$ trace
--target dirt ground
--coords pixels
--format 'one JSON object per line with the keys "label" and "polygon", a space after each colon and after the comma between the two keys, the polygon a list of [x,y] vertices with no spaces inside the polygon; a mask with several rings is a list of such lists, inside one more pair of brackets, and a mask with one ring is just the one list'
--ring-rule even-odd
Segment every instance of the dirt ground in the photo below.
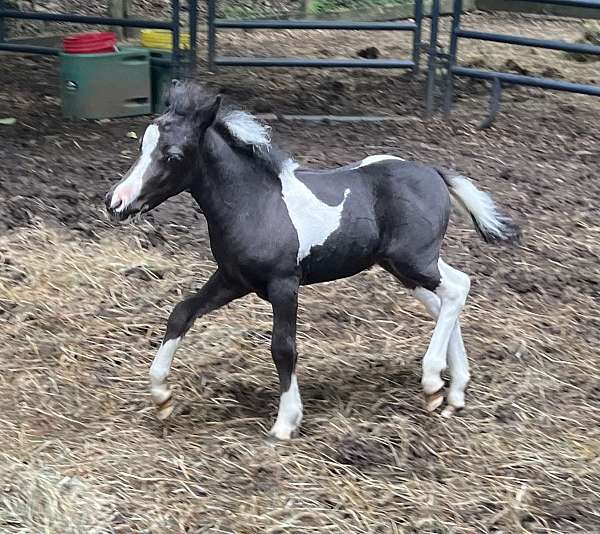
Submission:
{"label": "dirt ground", "polygon": [[[600,373],[598,369],[600,273],[600,190],[599,99],[524,89],[506,90],[501,114],[490,130],[477,130],[488,99],[483,85],[460,81],[455,108],[449,120],[422,121],[422,79],[391,72],[227,70],[200,77],[249,110],[274,113],[393,114],[399,119],[379,124],[315,124],[273,120],[273,136],[305,165],[331,166],[382,152],[456,168],[477,181],[524,227],[524,242],[520,248],[498,248],[481,243],[468,223],[454,218],[443,253],[448,262],[472,275],[472,292],[463,316],[463,331],[473,370],[466,409],[450,421],[424,413],[419,383],[421,360],[433,326],[419,305],[385,273],[376,268],[351,279],[302,289],[299,323],[299,377],[306,415],[300,436],[288,444],[269,445],[264,438],[277,410],[277,381],[269,353],[270,314],[268,306],[252,296],[199,322],[178,351],[171,378],[177,404],[174,418],[164,426],[155,419],[147,389],[147,371],[173,304],[202,284],[213,270],[204,219],[187,197],[173,199],[139,222],[117,226],[106,220],[102,203],[104,194],[131,162],[138,145],[127,134],[142,131],[149,117],[97,122],[62,119],[54,60],[4,55],[0,64],[0,117],[15,117],[16,125],[0,125],[0,424],[0,532],[12,533],[207,532],[214,533],[551,533],[600,532]],[[600,82],[599,64],[573,64],[559,54],[468,44],[462,49],[462,62],[501,68],[508,59],[538,75],[551,66],[565,79]],[[475,27],[575,39],[579,23],[556,19],[475,14],[466,19]],[[285,47],[318,55],[354,53],[369,40],[323,32],[309,39],[280,34]],[[275,45],[274,37],[260,34],[247,46],[240,36],[222,37],[224,52],[264,51]],[[384,57],[406,54],[406,40],[383,34],[376,43]]]}

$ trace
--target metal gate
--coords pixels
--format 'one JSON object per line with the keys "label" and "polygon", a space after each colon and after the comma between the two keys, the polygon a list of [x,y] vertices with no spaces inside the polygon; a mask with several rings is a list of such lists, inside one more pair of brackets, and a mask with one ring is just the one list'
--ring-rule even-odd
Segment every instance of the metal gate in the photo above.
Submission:
{"label": "metal gate", "polygon": [[[421,28],[423,16],[423,0],[415,0],[414,15],[414,22],[371,22],[337,21],[283,20],[237,20],[217,19],[216,14],[216,0],[208,0],[208,58],[209,70],[213,71],[217,66],[294,67],[347,68],[364,68],[409,69],[416,73],[419,69],[421,45]],[[412,59],[321,59],[278,57],[224,57],[216,55],[218,29],[240,29],[303,30],[378,31],[398,31],[411,32],[413,36]]]}
{"label": "metal gate", "polygon": [[[432,114],[434,110],[434,93],[437,80],[435,72],[440,65],[446,70],[442,89],[444,103],[443,107],[446,114],[450,112],[454,98],[454,81],[456,76],[487,80],[493,82],[489,116],[483,125],[491,123],[499,109],[502,84],[529,86],[596,96],[600,96],[600,87],[595,85],[576,83],[553,79],[459,66],[457,58],[460,39],[476,40],[586,54],[600,55],[600,46],[582,43],[570,43],[565,41],[533,38],[464,29],[461,24],[462,0],[454,0],[449,50],[447,55],[440,53],[435,46],[430,47],[429,66],[429,77],[426,90],[428,97],[426,101],[427,114]],[[585,8],[600,9],[600,0],[522,0],[523,2]],[[437,43],[438,24],[432,23],[431,45]],[[433,0],[433,18],[439,19],[439,0]]]}

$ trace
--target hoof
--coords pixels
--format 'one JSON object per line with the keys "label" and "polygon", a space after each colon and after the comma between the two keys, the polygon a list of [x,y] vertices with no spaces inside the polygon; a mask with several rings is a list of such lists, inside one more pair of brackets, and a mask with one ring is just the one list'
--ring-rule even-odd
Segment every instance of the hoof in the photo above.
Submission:
{"label": "hoof", "polygon": [[281,442],[285,442],[297,437],[298,435],[298,429],[289,428],[283,428],[277,429],[273,427],[267,436],[267,441],[271,443]]}
{"label": "hoof", "polygon": [[445,418],[450,418],[455,415],[461,410],[462,410],[462,407],[458,407],[450,405],[447,405],[443,411],[442,410],[441,416]]}
{"label": "hoof", "polygon": [[442,404],[444,400],[444,395],[442,389],[434,393],[429,395],[425,395],[425,407],[428,412],[433,412],[439,408]]}
{"label": "hoof", "polygon": [[158,419],[163,421],[170,417],[173,412],[174,408],[174,403],[172,397],[172,393],[169,389],[162,391],[160,396],[153,396],[156,407],[157,412],[156,413]]}
{"label": "hoof", "polygon": [[174,408],[174,404],[171,398],[165,403],[157,408],[157,418],[162,421],[166,420],[172,415]]}
{"label": "hoof", "polygon": [[465,407],[465,393],[464,389],[453,388],[451,384],[448,394],[447,398],[447,402],[448,406],[452,406],[457,411]]}
{"label": "hoof", "polygon": [[267,435],[266,440],[268,444],[275,445],[278,443],[285,443],[290,441],[298,436],[298,432],[295,431],[285,435],[277,435],[270,432]]}

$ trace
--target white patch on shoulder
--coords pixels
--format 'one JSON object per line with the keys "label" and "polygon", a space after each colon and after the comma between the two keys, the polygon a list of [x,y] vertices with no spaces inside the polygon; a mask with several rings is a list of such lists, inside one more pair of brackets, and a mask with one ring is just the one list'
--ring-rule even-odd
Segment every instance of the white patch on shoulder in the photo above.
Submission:
{"label": "white patch on shoulder", "polygon": [[322,245],[333,232],[339,228],[345,202],[350,193],[350,189],[344,190],[344,199],[336,206],[330,206],[318,199],[308,187],[296,177],[294,171],[298,168],[298,164],[291,159],[286,161],[279,175],[281,181],[283,198],[293,225],[298,235],[299,247],[297,255],[298,264],[309,255],[312,247],[318,245]]}
{"label": "white patch on shoulder", "polygon": [[364,158],[360,163],[360,164],[353,168],[360,168],[366,166],[383,161],[388,160],[392,160],[405,161],[404,159],[396,156],[388,155],[374,155]]}
{"label": "white patch on shoulder", "polygon": [[158,125],[154,124],[150,124],[147,128],[144,134],[142,144],[141,154],[134,166],[130,171],[128,177],[116,187],[111,200],[111,209],[116,207],[115,211],[120,212],[124,210],[139,197],[142,189],[144,176],[152,162],[152,155],[159,142],[160,134]]}

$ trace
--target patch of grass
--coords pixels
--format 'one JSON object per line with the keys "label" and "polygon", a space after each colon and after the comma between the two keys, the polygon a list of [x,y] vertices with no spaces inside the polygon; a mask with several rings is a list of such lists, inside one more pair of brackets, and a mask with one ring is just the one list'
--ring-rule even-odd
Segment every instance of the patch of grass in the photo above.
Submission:
{"label": "patch of grass", "polygon": [[231,6],[226,6],[222,8],[222,17],[228,19],[250,19],[259,17],[261,14],[260,12],[254,9],[247,6],[241,5],[235,5]]}
{"label": "patch of grass", "polygon": [[[306,8],[306,12],[312,14],[320,14],[341,12],[349,10],[366,9],[377,7],[390,7],[411,4],[413,0],[308,0]],[[247,19],[258,18],[265,15],[264,11],[247,5],[227,5],[222,7],[222,13],[220,14],[223,18],[234,19]]]}
{"label": "patch of grass", "polygon": [[388,7],[400,5],[405,5],[411,3],[411,0],[312,0],[309,4],[308,11],[313,14],[324,13],[328,13],[348,10],[353,9],[380,7]]}

